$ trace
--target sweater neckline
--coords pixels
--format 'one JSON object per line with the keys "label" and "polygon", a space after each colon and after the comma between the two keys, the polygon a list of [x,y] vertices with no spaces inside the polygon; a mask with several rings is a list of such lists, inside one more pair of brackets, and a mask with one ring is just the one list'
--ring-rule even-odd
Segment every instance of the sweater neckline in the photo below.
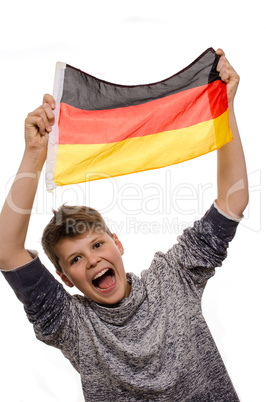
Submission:
{"label": "sweater neckline", "polygon": [[100,319],[111,324],[122,325],[134,315],[136,311],[145,299],[146,295],[146,291],[143,282],[133,273],[126,273],[127,280],[131,285],[131,291],[129,297],[123,299],[118,303],[111,306],[107,306],[101,305],[95,302],[90,300],[90,306]]}

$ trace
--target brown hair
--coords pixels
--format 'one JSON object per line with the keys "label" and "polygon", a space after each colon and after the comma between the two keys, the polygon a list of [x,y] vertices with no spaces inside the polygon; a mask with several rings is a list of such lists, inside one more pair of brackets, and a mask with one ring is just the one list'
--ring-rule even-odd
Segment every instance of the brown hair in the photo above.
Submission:
{"label": "brown hair", "polygon": [[42,244],[44,251],[59,272],[63,272],[59,264],[59,259],[55,251],[55,245],[62,239],[68,237],[73,237],[86,232],[105,232],[112,237],[112,234],[106,225],[103,218],[99,212],[92,208],[84,206],[70,206],[62,205],[57,211],[53,210],[54,215],[53,217],[43,231]]}

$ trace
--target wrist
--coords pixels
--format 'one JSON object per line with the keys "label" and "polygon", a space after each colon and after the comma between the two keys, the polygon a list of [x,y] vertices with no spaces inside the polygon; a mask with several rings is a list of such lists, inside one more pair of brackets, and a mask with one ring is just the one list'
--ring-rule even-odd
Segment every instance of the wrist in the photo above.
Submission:
{"label": "wrist", "polygon": [[234,102],[233,100],[229,102],[228,102],[229,118],[229,119],[233,117],[235,118]]}
{"label": "wrist", "polygon": [[46,158],[47,154],[46,149],[44,150],[33,150],[26,147],[24,153],[23,158],[22,160],[26,170],[30,172],[34,172],[41,171],[44,165]]}

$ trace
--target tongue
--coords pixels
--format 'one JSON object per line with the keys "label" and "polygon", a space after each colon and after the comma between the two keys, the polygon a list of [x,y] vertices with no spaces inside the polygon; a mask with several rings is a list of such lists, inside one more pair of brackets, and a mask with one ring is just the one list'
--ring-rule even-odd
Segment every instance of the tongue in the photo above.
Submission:
{"label": "tongue", "polygon": [[112,285],[113,283],[112,276],[111,272],[108,271],[108,272],[99,278],[97,280],[97,286],[102,289],[106,289]]}

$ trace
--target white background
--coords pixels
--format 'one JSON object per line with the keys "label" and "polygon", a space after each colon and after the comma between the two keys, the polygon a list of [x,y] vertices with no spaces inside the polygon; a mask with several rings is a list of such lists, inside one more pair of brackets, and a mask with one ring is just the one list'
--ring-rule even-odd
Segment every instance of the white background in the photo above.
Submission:
{"label": "white background", "polygon": [[[142,0],[126,1],[82,0],[70,1],[10,1],[1,6],[0,21],[1,155],[0,200],[2,205],[24,150],[24,120],[27,114],[41,104],[43,94],[52,92],[56,61],[64,61],[102,79],[121,84],[143,84],[157,81],[168,77],[185,67],[209,47],[224,49],[231,63],[242,77],[235,104],[236,112],[246,157],[250,186],[250,203],[230,249],[228,258],[208,285],[203,298],[203,311],[242,402],[266,401],[264,388],[265,376],[265,226],[264,222],[265,162],[265,11],[262,1],[243,2],[206,0],[198,1]],[[88,204],[100,210],[113,230],[117,232],[125,247],[124,263],[127,271],[138,273],[149,265],[154,253],[159,250],[166,251],[186,226],[202,215],[216,196],[216,157],[215,153],[169,168],[121,177],[114,180],[59,188],[52,195],[46,192],[44,180],[42,175],[30,226],[26,247],[38,250],[43,261],[53,273],[53,268],[41,250],[40,240],[43,229],[51,216],[51,209],[65,202],[72,204]],[[78,374],[60,352],[37,341],[23,309],[4,279],[0,276],[0,401],[12,402],[83,402]]]}

